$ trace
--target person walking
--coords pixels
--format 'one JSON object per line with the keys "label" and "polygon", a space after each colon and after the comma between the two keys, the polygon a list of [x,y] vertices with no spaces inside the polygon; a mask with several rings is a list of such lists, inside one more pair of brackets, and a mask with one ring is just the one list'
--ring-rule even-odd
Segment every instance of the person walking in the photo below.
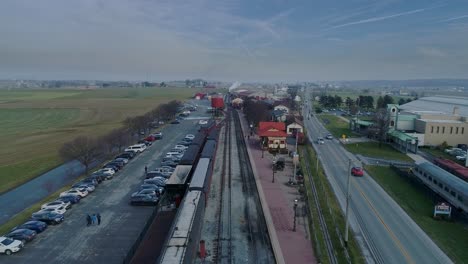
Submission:
{"label": "person walking", "polygon": [[101,216],[98,212],[96,216],[97,216],[97,222],[99,226],[101,222]]}
{"label": "person walking", "polygon": [[95,225],[97,221],[97,219],[96,214],[93,214],[92,217],[92,225]]}
{"label": "person walking", "polygon": [[88,213],[86,217],[87,222],[87,226],[90,226],[91,225],[91,221],[92,221],[91,217]]}
{"label": "person walking", "polygon": [[148,169],[146,165],[145,166],[144,170],[145,168],[145,174],[146,176],[147,172]]}

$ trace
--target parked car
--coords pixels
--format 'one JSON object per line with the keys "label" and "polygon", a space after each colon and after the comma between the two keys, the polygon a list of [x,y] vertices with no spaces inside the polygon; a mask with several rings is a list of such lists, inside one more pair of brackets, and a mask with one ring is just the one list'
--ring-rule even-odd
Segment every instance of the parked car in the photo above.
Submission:
{"label": "parked car", "polygon": [[165,187],[166,183],[165,185],[165,179],[160,179],[156,177],[157,178],[146,179],[144,180],[144,184],[153,184],[158,186]]}
{"label": "parked car", "polygon": [[134,158],[135,154],[132,150],[132,152],[125,152],[115,157],[118,158],[122,158],[129,159],[129,160],[133,158]]}
{"label": "parked car", "polygon": [[145,146],[147,147],[152,145],[152,141],[148,141],[143,139],[144,140],[140,140],[136,143],[143,144],[147,145]]}
{"label": "parked car", "polygon": [[171,160],[162,161],[161,164],[163,166],[167,166],[176,167],[178,164],[178,162],[175,162],[175,161],[171,159]]}
{"label": "parked car", "polygon": [[91,184],[81,183],[77,183],[72,186],[74,188],[76,188],[87,189],[85,190],[89,192],[87,193],[93,192],[95,190],[95,186]]}
{"label": "parked car", "polygon": [[7,255],[11,255],[11,254],[19,251],[23,248],[24,244],[21,241],[12,239],[7,237],[0,237],[0,253],[3,253]]}
{"label": "parked car", "polygon": [[119,166],[114,164],[107,164],[103,166],[102,169],[111,169],[115,172],[114,173],[120,170]]}
{"label": "parked car", "polygon": [[175,145],[173,149],[176,149],[185,150],[189,147],[182,145]]}
{"label": "parked car", "polygon": [[116,158],[115,161],[122,162],[125,164],[127,164],[129,161],[129,159],[125,158]]}
{"label": "parked car", "polygon": [[140,153],[146,150],[146,145],[144,144],[138,144],[130,146],[124,150],[127,152],[128,150],[129,152],[132,151],[136,153]]}
{"label": "parked car", "polygon": [[53,208],[48,208],[39,210],[38,213],[43,212],[50,212],[60,214],[65,214],[66,210],[64,207],[57,207]]}
{"label": "parked car", "polygon": [[149,195],[139,194],[141,195],[132,196],[130,202],[131,205],[155,205],[158,203],[159,199],[158,197]]}
{"label": "parked car", "polygon": [[456,159],[460,161],[465,161],[467,157],[467,156],[465,153],[464,155],[460,155],[456,156]]}
{"label": "parked car", "polygon": [[60,223],[64,221],[64,215],[51,212],[36,212],[38,213],[33,213],[31,219],[34,220],[45,222],[45,223],[55,225]]}
{"label": "parked car", "polygon": [[179,153],[179,155],[183,155],[185,153],[185,149],[178,149],[174,148],[172,149],[168,152],[172,152]]}
{"label": "parked car", "polygon": [[17,229],[13,231],[4,236],[13,239],[22,241],[23,243],[28,242],[29,242],[34,239],[37,234],[35,231],[28,229]]}
{"label": "parked car", "polygon": [[13,231],[19,229],[27,229],[35,231],[36,233],[40,233],[47,229],[47,225],[45,222],[39,221],[28,221],[23,224],[19,226],[15,227],[10,231]]}
{"label": "parked car", "polygon": [[176,144],[178,145],[182,145],[188,147],[191,143],[191,141],[181,141]]}
{"label": "parked car", "polygon": [[119,169],[119,170],[123,168],[125,165],[125,163],[121,161],[117,161],[113,160],[114,161],[111,161],[105,164],[108,165],[116,165]]}
{"label": "parked car", "polygon": [[157,191],[160,195],[164,192],[164,188],[160,186],[153,184],[143,184],[140,186],[140,190],[147,189],[151,189]]}
{"label": "parked car", "polygon": [[131,194],[132,197],[137,196],[142,194],[145,195],[149,195],[158,197],[159,196],[159,192],[155,191],[157,190],[151,189],[144,189],[140,190]]}
{"label": "parked car", "polygon": [[206,120],[200,120],[199,123],[200,125],[204,125],[208,124],[208,121]]}
{"label": "parked car", "polygon": [[352,167],[351,172],[352,175],[355,176],[364,176],[364,172],[362,168],[360,167]]}
{"label": "parked car", "polygon": [[80,202],[81,198],[80,196],[76,195],[67,195],[60,197],[56,200],[58,200],[66,202],[70,202],[71,204],[75,204]]}
{"label": "parked car", "polygon": [[156,137],[152,134],[143,139],[146,141],[150,142],[154,142],[156,139]]}
{"label": "parked car", "polygon": [[70,209],[72,207],[71,202],[67,202],[59,200],[55,200],[57,201],[50,202],[42,205],[41,208],[42,209],[55,208],[59,208]]}
{"label": "parked car", "polygon": [[192,140],[196,137],[192,134],[188,134],[184,137],[191,140]]}
{"label": "parked car", "polygon": [[82,198],[86,197],[88,194],[88,193],[85,189],[81,189],[73,188],[67,191],[63,192],[59,195],[60,197],[70,195],[76,195],[81,197]]}
{"label": "parked car", "polygon": [[152,135],[156,138],[155,139],[159,140],[157,139],[162,139],[163,137],[163,133],[161,132],[157,132]]}
{"label": "parked car", "polygon": [[180,124],[180,121],[176,119],[177,120],[172,121],[171,124]]}
{"label": "parked car", "polygon": [[82,181],[88,180],[92,180],[97,182],[97,184],[102,183],[102,181],[107,180],[113,178],[113,174],[107,173],[103,171],[98,171],[94,172],[88,177],[84,180]]}
{"label": "parked car", "polygon": [[152,171],[150,171],[146,173],[146,179],[148,179],[156,177],[162,177],[166,178],[162,172]]}
{"label": "parked car", "polygon": [[323,138],[319,137],[318,139],[317,137],[317,144],[324,144],[325,142]]}
{"label": "parked car", "polygon": [[106,173],[113,175],[114,175],[116,171],[114,169],[110,168],[102,168],[97,171],[95,172],[101,172],[105,174]]}

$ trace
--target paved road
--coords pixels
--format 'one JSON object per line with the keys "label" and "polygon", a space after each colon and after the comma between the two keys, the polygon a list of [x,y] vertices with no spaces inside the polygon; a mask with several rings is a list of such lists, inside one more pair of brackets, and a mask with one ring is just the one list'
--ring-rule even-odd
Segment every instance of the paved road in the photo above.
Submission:
{"label": "paved road", "polygon": [[[143,179],[144,166],[146,165],[150,168],[157,167],[163,155],[188,133],[195,133],[198,128],[196,120],[184,120],[180,124],[167,126],[163,131],[165,138],[153,144],[150,148],[130,162],[115,178],[100,184],[96,191],[84,199],[65,214],[65,222],[57,226],[51,226],[44,233],[40,234],[20,252],[11,256],[0,255],[0,263],[121,263],[126,254],[136,240],[149,217],[153,211],[154,207],[134,207],[129,205],[130,194],[135,191],[141,183]],[[86,227],[85,214],[99,212],[102,216],[102,222],[100,226]]]}
{"label": "paved road", "polygon": [[[351,198],[350,207],[352,211],[350,219],[351,226],[355,233],[358,241],[361,245],[365,245],[364,252],[367,258],[378,263],[451,263],[450,259],[440,249],[372,178],[367,174],[361,178],[351,178],[350,190]],[[341,207],[345,209],[345,203],[348,163],[349,158],[356,165],[361,165],[355,156],[346,151],[336,139],[328,140],[322,145],[314,144],[329,180],[339,200]],[[311,140],[328,133],[315,117],[304,121]],[[303,111],[308,112],[311,106],[305,106]]]}

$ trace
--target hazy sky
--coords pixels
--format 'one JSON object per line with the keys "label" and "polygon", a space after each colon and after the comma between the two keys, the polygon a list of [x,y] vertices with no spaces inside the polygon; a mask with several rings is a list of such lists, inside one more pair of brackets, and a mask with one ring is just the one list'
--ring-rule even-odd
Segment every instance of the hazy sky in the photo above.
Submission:
{"label": "hazy sky", "polygon": [[215,0],[106,0],[0,0],[0,78],[135,80],[167,80],[193,78],[201,78],[232,81],[270,81],[441,78],[468,78],[468,0],[433,1],[429,0]]}

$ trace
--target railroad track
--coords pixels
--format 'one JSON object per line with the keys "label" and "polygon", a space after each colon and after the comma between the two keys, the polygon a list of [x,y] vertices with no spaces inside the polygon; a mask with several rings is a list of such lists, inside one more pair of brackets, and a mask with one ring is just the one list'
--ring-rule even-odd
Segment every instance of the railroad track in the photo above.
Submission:
{"label": "railroad track", "polygon": [[238,155],[240,167],[241,168],[240,173],[243,185],[242,186],[243,191],[248,198],[245,202],[245,213],[247,226],[247,230],[249,237],[249,249],[252,259],[250,259],[249,263],[274,263],[271,244],[259,197],[251,164],[246,145],[244,134],[241,127],[239,115],[237,111],[232,111],[233,120],[235,129],[236,141],[238,148]]}
{"label": "railroad track", "polygon": [[[309,162],[305,162],[306,167],[309,177],[308,177],[310,184],[314,201],[314,203],[317,209],[319,222],[320,227],[324,237],[326,249],[330,263],[335,264],[339,263],[338,262],[335,252],[334,248],[328,229],[320,204],[319,199],[314,181],[312,179],[312,175]],[[307,153],[307,160],[310,160],[310,156],[308,152],[306,150],[305,153]]]}
{"label": "railroad track", "polygon": [[231,128],[230,119],[231,113],[228,112],[225,122],[225,135],[223,156],[223,160],[221,180],[221,185],[219,211],[219,216],[217,225],[217,240],[214,247],[214,255],[213,262],[218,263],[232,263],[232,245],[231,212],[232,214],[231,205],[231,200],[232,196],[231,187],[231,158],[232,154],[231,145]]}

